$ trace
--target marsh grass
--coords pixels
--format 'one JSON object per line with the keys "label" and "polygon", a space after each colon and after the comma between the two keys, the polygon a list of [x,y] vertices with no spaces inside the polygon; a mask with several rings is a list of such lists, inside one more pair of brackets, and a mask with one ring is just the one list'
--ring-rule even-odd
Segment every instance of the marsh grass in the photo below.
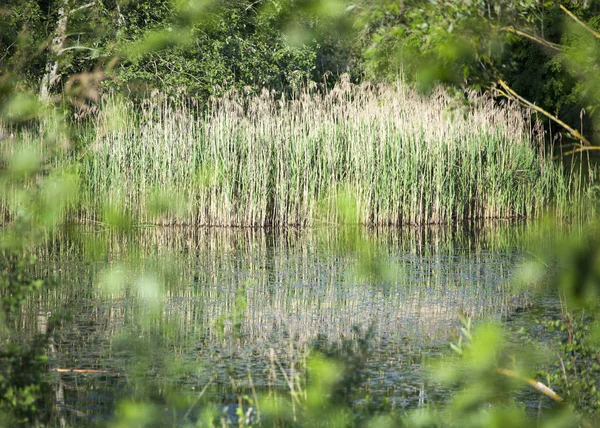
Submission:
{"label": "marsh grass", "polygon": [[[43,144],[54,131],[52,120],[43,129],[12,133],[1,141],[2,156],[9,162],[18,159],[20,151],[35,154],[43,166],[67,166],[80,177],[78,203],[67,208],[82,221],[125,224],[138,223],[168,225],[267,227],[307,226],[350,223],[382,226],[387,225],[462,223],[495,218],[517,218],[530,217],[551,211],[562,215],[586,198],[587,180],[574,166],[552,161],[552,150],[546,150],[540,125],[530,122],[528,113],[515,105],[498,103],[489,97],[468,92],[464,106],[439,88],[425,97],[402,83],[379,85],[354,85],[344,79],[327,94],[306,88],[290,98],[278,98],[266,90],[255,96],[232,91],[201,109],[192,100],[167,98],[155,95],[137,105],[110,94],[81,123],[80,141],[63,142],[64,150],[48,151]],[[1,199],[5,218],[10,218],[19,189],[6,185]],[[84,148],[73,157],[74,144]]]}
{"label": "marsh grass", "polygon": [[278,99],[266,90],[255,96],[232,92],[220,99],[213,99],[205,113],[199,113],[191,101],[151,98],[137,108],[114,97],[106,97],[97,119],[96,138],[80,169],[85,182],[82,194],[83,218],[96,219],[107,206],[144,223],[225,226],[299,226],[346,222],[338,199],[341,193],[353,204],[357,223],[373,225],[456,223],[478,219],[530,217],[550,209],[561,211],[582,194],[580,182],[569,177],[544,148],[540,133],[518,106],[496,103],[489,97],[468,93],[469,107],[456,107],[456,101],[439,89],[424,97],[405,85],[354,85],[344,80],[325,95],[306,89],[290,99]]}

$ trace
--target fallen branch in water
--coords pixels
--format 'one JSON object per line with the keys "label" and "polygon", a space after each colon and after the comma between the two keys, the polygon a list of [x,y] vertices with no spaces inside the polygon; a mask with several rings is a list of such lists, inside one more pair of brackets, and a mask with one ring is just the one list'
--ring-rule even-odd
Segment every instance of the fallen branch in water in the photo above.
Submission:
{"label": "fallen branch in water", "polygon": [[94,373],[98,374],[111,373],[118,373],[112,370],[92,369],[79,369],[57,368],[50,370],[60,373]]}
{"label": "fallen branch in water", "polygon": [[512,370],[508,369],[501,368],[497,368],[496,372],[503,375],[521,380],[526,382],[534,388],[539,391],[551,398],[557,402],[564,402],[563,398],[558,395],[551,389],[542,383],[533,379],[524,377]]}

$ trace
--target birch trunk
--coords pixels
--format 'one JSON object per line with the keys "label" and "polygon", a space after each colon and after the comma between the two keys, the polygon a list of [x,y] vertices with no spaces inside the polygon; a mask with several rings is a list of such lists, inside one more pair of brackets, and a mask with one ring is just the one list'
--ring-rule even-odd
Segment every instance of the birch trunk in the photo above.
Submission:
{"label": "birch trunk", "polygon": [[68,0],[60,0],[58,19],[54,35],[49,48],[49,57],[45,68],[45,72],[41,82],[40,91],[40,99],[43,101],[49,101],[51,92],[53,88],[60,79],[60,68],[58,60],[66,45],[68,18]]}

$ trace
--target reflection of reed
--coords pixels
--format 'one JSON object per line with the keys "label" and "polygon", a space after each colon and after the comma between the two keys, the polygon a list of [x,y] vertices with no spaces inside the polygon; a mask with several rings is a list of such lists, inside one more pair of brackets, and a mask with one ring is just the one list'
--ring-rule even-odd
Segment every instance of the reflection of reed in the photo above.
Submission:
{"label": "reflection of reed", "polygon": [[[49,308],[73,307],[89,325],[79,333],[79,339],[91,343],[106,340],[126,326],[136,325],[136,317],[143,316],[145,310],[138,300],[133,278],[143,271],[153,271],[165,285],[161,306],[161,317],[177,325],[181,336],[197,336],[214,343],[231,340],[234,322],[231,317],[236,304],[236,291],[246,287],[246,308],[241,316],[239,347],[262,343],[281,346],[291,342],[306,344],[322,333],[333,341],[352,336],[352,327],[375,325],[378,336],[389,338],[417,335],[423,337],[445,337],[463,314],[478,317],[510,311],[516,301],[502,289],[509,280],[510,270],[516,258],[508,253],[493,253],[477,248],[488,240],[489,236],[454,233],[435,239],[416,231],[371,235],[371,254],[376,255],[387,265],[387,276],[394,280],[381,283],[362,275],[355,267],[359,254],[342,252],[344,237],[336,233],[274,235],[246,230],[190,231],[182,229],[146,229],[127,235],[73,233],[68,241],[57,244],[56,240],[42,251],[46,272],[54,272],[61,287],[46,291],[41,300]],[[98,289],[97,278],[105,263],[85,261],[80,255],[93,252],[93,243],[107,249],[106,262],[121,261],[129,273],[122,287],[107,294]],[[217,331],[216,319],[223,319],[223,331]],[[85,334],[95,329],[95,340]]]}
{"label": "reflection of reed", "polygon": [[[39,326],[38,312],[58,314],[70,310],[74,319],[57,326],[53,367],[85,369],[85,373],[60,373],[64,406],[76,402],[76,412],[86,411],[84,407],[97,408],[111,403],[112,397],[88,398],[90,389],[109,391],[128,369],[140,341],[147,340],[153,345],[140,354],[153,353],[145,376],[158,377],[160,358],[189,364],[193,369],[165,378],[189,387],[201,388],[218,375],[212,386],[225,395],[253,389],[287,388],[285,379],[272,373],[297,370],[311,345],[318,341],[333,344],[357,338],[356,325],[364,331],[373,325],[373,355],[364,368],[369,372],[369,388],[389,395],[406,394],[396,389],[400,383],[417,399],[423,385],[415,362],[424,349],[446,341],[463,314],[476,318],[500,316],[525,301],[520,294],[506,288],[512,267],[518,258],[513,252],[523,229],[519,227],[504,230],[489,228],[475,232],[464,230],[422,229],[393,230],[321,229],[308,233],[293,232],[278,234],[242,229],[193,230],[183,229],[137,229],[125,234],[82,229],[68,230],[66,235],[50,237],[39,253],[38,273],[54,280],[55,284],[27,302],[20,321],[24,331],[32,335]],[[147,302],[137,284],[139,276],[153,275],[162,288],[157,303]],[[386,266],[380,278],[360,269],[361,259],[373,257]],[[124,272],[117,287],[103,290],[99,281],[110,269]],[[274,354],[278,362],[274,370],[267,371]]]}
{"label": "reflection of reed", "polygon": [[289,229],[275,232],[263,229],[245,228],[204,228],[180,227],[136,228],[124,233],[119,233],[92,227],[80,227],[49,236],[45,247],[40,250],[43,257],[50,257],[52,253],[60,253],[62,258],[69,253],[74,258],[87,259],[100,249],[103,258],[116,259],[127,253],[172,255],[174,251],[186,254],[190,252],[217,252],[225,254],[249,252],[254,256],[260,251],[265,251],[270,248],[276,251],[297,247],[318,249],[323,252],[346,252],[348,241],[358,236],[381,251],[405,252],[420,255],[440,253],[470,252],[476,256],[481,250],[504,252],[525,246],[525,239],[534,235],[540,223],[508,223],[500,222],[453,228],[445,226],[364,228],[342,227],[318,227],[307,230]]}

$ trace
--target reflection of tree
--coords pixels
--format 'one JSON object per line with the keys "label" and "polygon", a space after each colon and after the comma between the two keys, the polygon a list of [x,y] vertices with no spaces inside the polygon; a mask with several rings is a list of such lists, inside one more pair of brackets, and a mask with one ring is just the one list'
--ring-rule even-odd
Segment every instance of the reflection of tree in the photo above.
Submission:
{"label": "reflection of tree", "polygon": [[[64,413],[65,404],[64,385],[60,375],[56,375],[53,381],[52,387],[55,395],[54,410],[58,416],[60,427],[66,427],[66,419]],[[49,370],[51,373],[56,372],[57,352],[53,336],[50,336],[48,341],[47,348],[49,359]],[[47,336],[48,334],[49,317],[51,316],[51,312],[41,310],[38,314],[38,333],[43,336]]]}

